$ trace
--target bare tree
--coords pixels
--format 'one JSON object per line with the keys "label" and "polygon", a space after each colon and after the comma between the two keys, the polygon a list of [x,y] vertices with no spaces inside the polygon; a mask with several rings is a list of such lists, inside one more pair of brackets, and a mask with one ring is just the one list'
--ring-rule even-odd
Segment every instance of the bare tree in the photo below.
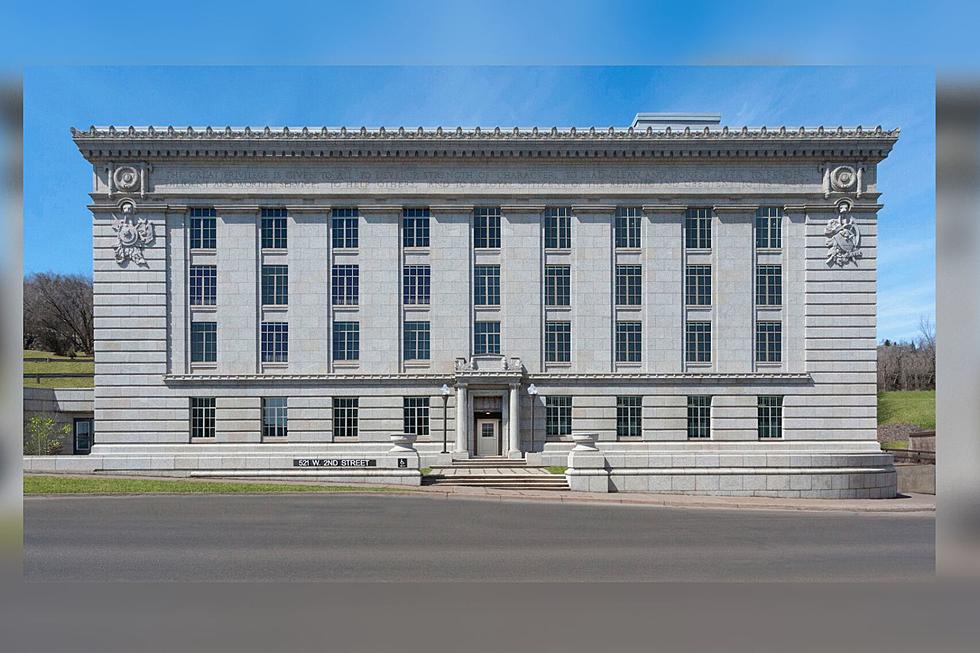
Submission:
{"label": "bare tree", "polygon": [[887,340],[878,347],[877,360],[878,373],[877,378],[879,391],[901,390],[922,390],[935,388],[935,330],[932,320],[923,316],[920,320],[920,334],[917,339],[903,342]]}
{"label": "bare tree", "polygon": [[60,355],[70,355],[93,352],[93,303],[91,279],[81,275],[65,275],[50,273],[35,273],[25,278],[24,293],[24,347],[39,347]]}

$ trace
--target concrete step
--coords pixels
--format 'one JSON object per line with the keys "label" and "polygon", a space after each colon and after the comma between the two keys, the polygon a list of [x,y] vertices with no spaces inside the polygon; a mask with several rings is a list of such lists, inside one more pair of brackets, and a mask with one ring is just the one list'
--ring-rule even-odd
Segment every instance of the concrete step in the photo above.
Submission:
{"label": "concrete step", "polygon": [[554,490],[569,490],[565,476],[559,475],[517,475],[489,474],[487,475],[469,475],[455,476],[430,475],[423,478],[423,484],[430,485],[465,487],[481,487],[497,489]]}

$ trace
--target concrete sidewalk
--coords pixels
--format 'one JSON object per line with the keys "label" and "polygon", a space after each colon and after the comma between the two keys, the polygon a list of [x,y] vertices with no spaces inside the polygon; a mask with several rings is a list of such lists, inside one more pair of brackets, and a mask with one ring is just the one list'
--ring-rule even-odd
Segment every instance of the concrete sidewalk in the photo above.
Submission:
{"label": "concrete sidewalk", "polygon": [[[377,485],[365,486],[365,494],[379,495],[372,488],[389,490],[394,493],[435,498],[495,501],[522,501],[579,504],[603,504],[662,507],[755,510],[775,510],[864,513],[935,514],[935,495],[909,494],[893,499],[790,499],[780,498],[703,496],[639,493],[600,493],[565,491],[511,490],[469,487]],[[167,480],[198,482],[272,483],[284,485],[318,485],[356,487],[350,484],[319,482],[313,479],[246,479],[234,477],[211,477],[207,479],[190,479],[185,477],[111,474],[45,474],[52,475],[91,478],[117,478]],[[37,496],[70,496],[66,495],[32,495]],[[356,490],[348,494],[359,494]]]}

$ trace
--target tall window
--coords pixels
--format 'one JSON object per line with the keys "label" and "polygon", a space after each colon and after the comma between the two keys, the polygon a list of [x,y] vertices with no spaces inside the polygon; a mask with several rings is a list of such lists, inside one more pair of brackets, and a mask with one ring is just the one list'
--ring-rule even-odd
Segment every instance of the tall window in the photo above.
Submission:
{"label": "tall window", "polygon": [[359,398],[335,397],[332,400],[332,411],[334,438],[354,438],[358,436],[358,426]]}
{"label": "tall window", "polygon": [[285,249],[287,246],[287,214],[285,209],[281,208],[265,208],[261,210],[261,247],[264,249]]}
{"label": "tall window", "polygon": [[408,248],[429,247],[430,214],[428,208],[407,208],[403,210],[403,247]]}
{"label": "tall window", "polygon": [[429,435],[429,397],[403,397],[403,425],[404,433],[413,434],[420,437],[425,437]]}
{"label": "tall window", "polygon": [[782,282],[781,265],[758,265],[756,269],[756,304],[761,305],[777,306],[781,305],[782,295]]}
{"label": "tall window", "polygon": [[287,398],[283,397],[270,397],[262,399],[262,434],[263,438],[279,438],[287,436]]}
{"label": "tall window", "polygon": [[359,298],[359,265],[334,265],[332,269],[332,305],[349,305],[354,306],[358,304]]}
{"label": "tall window", "polygon": [[403,303],[406,305],[426,305],[430,304],[431,273],[429,265],[408,265],[404,267],[403,276]]}
{"label": "tall window", "polygon": [[756,327],[756,362],[781,362],[782,343],[781,338],[781,322],[775,321],[758,321]]}
{"label": "tall window", "polygon": [[641,222],[642,210],[637,207],[619,207],[617,211],[615,219],[615,248],[639,248],[641,245]]}
{"label": "tall window", "polygon": [[778,207],[761,207],[757,209],[755,222],[756,244],[757,249],[781,248],[782,209]]}
{"label": "tall window", "polygon": [[758,437],[762,439],[782,438],[782,420],[783,396],[758,396]]}
{"label": "tall window", "polygon": [[687,265],[685,273],[685,297],[687,305],[698,306],[706,306],[711,305],[712,290],[711,289],[711,265]]}
{"label": "tall window", "polygon": [[570,436],[572,431],[572,417],[571,413],[572,403],[572,397],[568,396],[545,396],[546,416],[546,433],[547,437],[557,437]]}
{"label": "tall window", "polygon": [[500,248],[501,236],[500,226],[501,218],[499,208],[491,208],[481,207],[474,210],[474,248]]}
{"label": "tall window", "polygon": [[500,304],[500,269],[499,265],[478,265],[474,267],[474,305],[481,306],[495,306]]}
{"label": "tall window", "polygon": [[696,439],[710,438],[711,416],[711,409],[712,397],[708,395],[687,396],[687,438]]}
{"label": "tall window", "polygon": [[404,356],[405,360],[428,360],[430,357],[430,323],[427,321],[408,321],[404,323]]}
{"label": "tall window", "polygon": [[261,325],[261,362],[288,362],[288,323],[282,322],[263,322]]}
{"label": "tall window", "polygon": [[191,420],[191,438],[215,438],[215,424],[216,402],[215,398],[211,397],[193,397],[191,400],[190,416]]}
{"label": "tall window", "polygon": [[553,207],[546,210],[545,221],[545,247],[551,249],[571,249],[571,216],[569,207]]}
{"label": "tall window", "polygon": [[477,321],[474,325],[474,354],[478,355],[493,354],[500,354],[500,321]]}
{"label": "tall window", "polygon": [[333,359],[336,361],[355,361],[359,359],[359,322],[335,322],[333,328]]}
{"label": "tall window", "polygon": [[192,208],[190,216],[190,249],[216,249],[216,211],[212,208]]}
{"label": "tall window", "polygon": [[189,272],[189,282],[190,306],[214,306],[216,303],[216,266],[210,265],[199,265],[195,266],[191,266]]}
{"label": "tall window", "polygon": [[283,306],[288,305],[288,266],[284,265],[262,265],[262,304],[267,306],[272,305],[278,305]]}
{"label": "tall window", "polygon": [[637,438],[641,436],[642,432],[642,397],[638,396],[617,396],[617,438]]}
{"label": "tall window", "polygon": [[617,265],[615,279],[615,300],[617,305],[622,306],[628,305],[633,306],[641,304],[642,290],[642,266],[638,265]]}
{"label": "tall window", "polygon": [[332,210],[331,228],[332,236],[332,247],[335,249],[354,249],[358,247],[358,221],[359,223],[358,210],[355,208],[336,208]]}
{"label": "tall window", "polygon": [[617,362],[640,362],[642,358],[642,323],[634,321],[617,321],[616,326],[616,332],[615,353]]}
{"label": "tall window", "polygon": [[547,306],[570,306],[570,266],[566,265],[545,265],[545,302]]}
{"label": "tall window", "polygon": [[686,324],[686,362],[711,362],[711,323],[707,321],[691,321]]}
{"label": "tall window", "polygon": [[689,249],[711,249],[712,224],[712,219],[711,217],[712,209],[708,208],[692,208],[687,210],[685,221],[685,246]]}
{"label": "tall window", "polygon": [[570,322],[564,321],[548,321],[545,326],[545,358],[546,362],[570,362],[570,357],[571,345]]}
{"label": "tall window", "polygon": [[191,362],[196,362],[207,363],[216,362],[217,354],[216,344],[217,322],[192,322],[191,327]]}

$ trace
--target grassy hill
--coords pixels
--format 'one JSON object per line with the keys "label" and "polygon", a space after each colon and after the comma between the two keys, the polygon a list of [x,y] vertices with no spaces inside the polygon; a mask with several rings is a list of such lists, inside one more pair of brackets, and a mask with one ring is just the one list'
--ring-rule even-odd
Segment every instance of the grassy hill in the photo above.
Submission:
{"label": "grassy hill", "polygon": [[912,424],[923,429],[935,429],[936,418],[935,411],[935,390],[926,391],[900,391],[882,392],[878,394],[878,425],[895,424]]}
{"label": "grassy hill", "polygon": [[[94,383],[94,363],[91,357],[77,357],[73,359],[69,357],[58,356],[50,352],[24,349],[24,387],[33,387],[63,388],[92,387]],[[31,376],[38,374],[79,374],[85,376],[75,377],[58,377],[50,378]]]}

